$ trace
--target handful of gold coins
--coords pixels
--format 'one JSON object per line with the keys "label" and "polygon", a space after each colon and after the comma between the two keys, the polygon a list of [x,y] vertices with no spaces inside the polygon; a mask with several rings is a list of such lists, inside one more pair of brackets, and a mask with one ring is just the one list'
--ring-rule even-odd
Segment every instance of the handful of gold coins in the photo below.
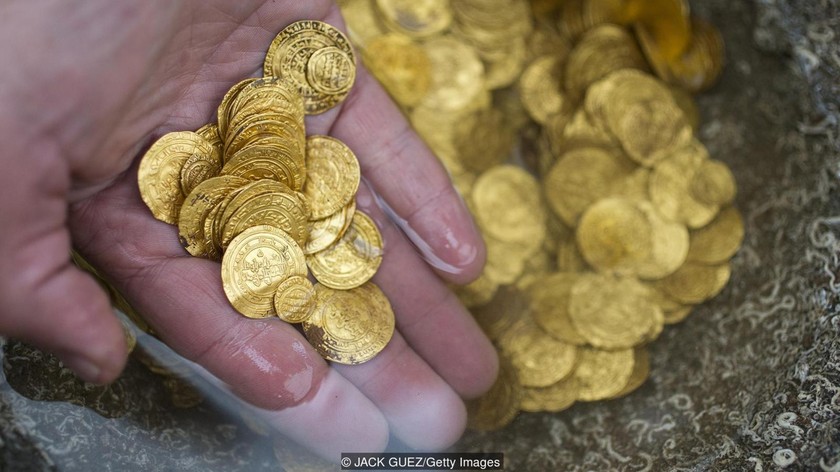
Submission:
{"label": "handful of gold coins", "polygon": [[[359,364],[372,358],[386,346],[394,333],[394,315],[387,297],[370,280],[377,271],[383,257],[383,241],[374,220],[355,208],[355,197],[360,181],[359,162],[349,146],[330,136],[306,136],[304,115],[322,113],[344,100],[355,80],[355,57],[349,42],[339,30],[318,21],[300,21],[279,32],[266,55],[264,77],[247,79],[233,86],[219,104],[217,123],[205,125],[195,132],[184,131],[166,134],[151,146],[140,163],[138,178],[142,198],[157,219],[178,226],[181,243],[191,255],[221,262],[223,289],[232,306],[241,314],[254,319],[275,316],[290,323],[301,323],[306,337],[324,358],[346,364]],[[318,282],[314,287],[307,276],[310,272]]]}
{"label": "handful of gold coins", "polygon": [[666,324],[681,322],[696,305],[720,293],[730,278],[729,260],[737,251],[745,234],[741,215],[732,205],[737,187],[727,166],[711,158],[694,135],[699,119],[690,93],[712,86],[723,68],[723,42],[710,24],[691,16],[684,0],[341,0],[350,35],[368,67],[400,105],[416,129],[442,161],[471,209],[487,245],[487,264],[479,280],[456,290],[499,351],[502,370],[491,391],[469,405],[471,427],[481,430],[501,429],[521,411],[561,411],[580,401],[606,400],[628,394],[643,384],[649,372],[648,344],[657,339]]}

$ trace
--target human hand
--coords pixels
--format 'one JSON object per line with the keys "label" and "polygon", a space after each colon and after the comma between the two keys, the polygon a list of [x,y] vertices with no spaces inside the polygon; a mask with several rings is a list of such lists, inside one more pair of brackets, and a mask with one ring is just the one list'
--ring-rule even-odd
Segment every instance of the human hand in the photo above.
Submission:
{"label": "human hand", "polygon": [[[226,89],[245,77],[258,75],[269,43],[280,29],[298,19],[316,19],[344,28],[337,8],[328,0],[183,1],[69,2],[46,0],[42,2],[11,2],[0,5],[0,30],[5,66],[0,72],[0,135],[3,139],[0,210],[0,300],[0,333],[25,340],[52,352],[87,381],[106,382],[115,378],[126,362],[122,330],[106,298],[92,278],[71,266],[71,243],[110,280],[174,350],[206,367],[249,403],[278,412],[271,418],[294,439],[332,457],[343,451],[373,451],[383,448],[392,434],[414,449],[438,449],[458,439],[466,422],[462,399],[477,396],[492,384],[497,366],[493,348],[441,279],[463,283],[479,274],[485,251],[467,213],[444,171],[377,83],[360,66],[355,87],[344,104],[324,114],[307,118],[307,134],[330,134],[344,141],[358,154],[365,180],[356,204],[378,222],[387,250],[375,282],[389,295],[397,318],[397,332],[388,347],[370,362],[359,366],[327,365],[293,327],[278,320],[249,320],[236,313],[223,295],[218,263],[191,257],[178,244],[177,228],[155,220],[140,198],[136,178],[137,157],[153,139],[169,131],[194,129],[211,120]],[[385,215],[375,201],[384,200],[394,219]],[[420,257],[406,235],[424,252]]]}

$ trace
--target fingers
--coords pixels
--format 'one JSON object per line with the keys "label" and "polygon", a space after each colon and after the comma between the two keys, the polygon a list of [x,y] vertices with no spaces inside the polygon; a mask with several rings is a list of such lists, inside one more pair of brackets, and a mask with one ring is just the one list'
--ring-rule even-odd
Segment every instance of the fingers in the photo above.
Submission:
{"label": "fingers", "polygon": [[385,244],[383,261],[374,281],[388,294],[397,317],[397,327],[414,350],[457,392],[465,398],[475,397],[485,392],[495,380],[498,364],[495,350],[472,317],[460,303],[451,291],[417,255],[401,232],[378,208],[373,194],[367,185],[362,184],[357,197],[357,206],[374,218],[382,233]]}

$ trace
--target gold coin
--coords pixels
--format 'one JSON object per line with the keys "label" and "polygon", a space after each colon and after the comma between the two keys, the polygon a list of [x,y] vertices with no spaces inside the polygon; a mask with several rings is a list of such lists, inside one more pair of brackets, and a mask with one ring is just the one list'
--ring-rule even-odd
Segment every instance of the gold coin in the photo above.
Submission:
{"label": "gold coin", "polygon": [[291,323],[301,323],[308,319],[312,314],[315,307],[315,290],[312,284],[306,277],[294,275],[288,278],[280,283],[274,295],[274,307],[278,317],[284,321]]}
{"label": "gold coin", "polygon": [[486,260],[484,273],[497,284],[504,285],[508,285],[513,283],[522,275],[525,268],[525,262],[527,258],[538,250],[538,246],[531,246],[515,243],[510,243],[498,240],[489,235],[485,235],[484,238],[486,249]]}
{"label": "gold coin", "polygon": [[339,290],[347,290],[362,285],[373,277],[382,261],[383,251],[383,243],[381,235],[374,221],[367,215],[357,210],[354,215],[350,226],[343,237],[333,245],[323,251],[307,256],[306,261],[313,275],[322,284],[328,287]]}
{"label": "gold coin", "polygon": [[278,286],[287,278],[294,275],[305,276],[307,272],[303,253],[295,242],[283,231],[272,226],[263,225],[250,228],[232,240],[222,259],[222,280],[225,293],[229,301],[238,312],[250,318],[264,318],[275,314],[273,299]]}
{"label": "gold coin", "polygon": [[[345,99],[355,77],[355,56],[349,41],[338,29],[319,21],[304,20],[293,23],[280,32],[269,47],[264,64],[264,75],[280,77],[291,82],[303,98],[306,114],[321,114]],[[310,67],[310,61],[317,51],[325,48],[337,48],[319,55]],[[313,78],[318,88],[309,82],[309,78]],[[321,90],[340,90],[337,92],[325,92]],[[340,57],[337,53],[344,53]]]}
{"label": "gold coin", "polygon": [[744,224],[739,211],[733,207],[728,207],[720,212],[716,219],[712,221],[709,225],[691,232],[690,237],[690,245],[688,255],[688,260],[694,262],[713,265],[725,262],[735,255],[740,247],[744,237]]}
{"label": "gold coin", "polygon": [[470,310],[477,322],[484,332],[491,340],[495,340],[508,331],[522,314],[527,312],[528,301],[525,295],[515,286],[502,286],[495,293],[491,300],[487,303]]}
{"label": "gold coin", "polygon": [[556,339],[571,344],[579,346],[584,344],[588,341],[581,336],[571,319],[569,313],[569,304],[572,289],[582,276],[580,273],[553,273],[532,286],[529,292],[530,298],[530,305],[534,320],[547,333]]}
{"label": "gold coin", "polygon": [[650,374],[650,357],[647,348],[643,347],[637,347],[634,351],[634,363],[632,372],[625,387],[618,393],[610,398],[619,398],[628,395],[643,385],[649,376]]}
{"label": "gold coin", "polygon": [[693,310],[693,306],[689,305],[684,305],[677,309],[670,311],[664,312],[664,324],[675,324],[679,323],[683,321],[690,315]]}
{"label": "gold coin", "polygon": [[363,56],[368,67],[398,104],[404,107],[412,107],[418,104],[429,90],[432,76],[431,63],[424,49],[409,39],[401,35],[392,33],[373,38],[363,52]]}
{"label": "gold coin", "polygon": [[626,159],[601,148],[589,147],[570,150],[551,168],[543,183],[545,195],[549,205],[568,226],[577,226],[580,215],[596,201],[611,194],[623,178],[631,174],[635,166]]}
{"label": "gold coin", "polygon": [[394,314],[387,298],[375,284],[369,283],[349,290],[334,290],[319,284],[316,288],[317,305],[312,315],[302,323],[305,336],[316,350],[326,359],[343,364],[356,365],[370,360],[385,348],[393,335],[395,326]]}
{"label": "gold coin", "polygon": [[502,429],[513,421],[518,414],[523,393],[516,369],[503,353],[499,353],[499,372],[496,380],[488,392],[476,399],[467,401],[468,428],[478,431],[494,431]]}
{"label": "gold coin", "polygon": [[201,183],[208,179],[218,175],[222,167],[222,159],[220,149],[214,146],[210,155],[200,154],[194,154],[189,157],[184,164],[181,170],[180,182],[182,191],[184,195],[188,195]]}
{"label": "gold coin", "polygon": [[373,0],[343,0],[338,3],[347,27],[348,35],[352,42],[363,51],[369,49],[371,41],[385,34],[384,27],[378,17],[379,15],[373,4]]}
{"label": "gold coin", "polygon": [[479,225],[492,237],[504,242],[524,245],[530,247],[540,247],[546,236],[545,215],[542,205],[538,182],[533,176],[519,167],[511,165],[497,166],[481,175],[474,184],[471,197],[473,204],[474,215]]}
{"label": "gold coin", "polygon": [[731,269],[728,263],[712,266],[698,264],[689,262],[683,265],[679,270],[667,277],[657,282],[657,286],[668,296],[679,302],[686,304],[698,304],[714,297],[724,288],[731,275]]}
{"label": "gold coin", "polygon": [[466,285],[453,287],[460,302],[468,308],[472,308],[484,305],[491,301],[499,289],[500,284],[486,274],[482,273],[476,280]]}
{"label": "gold coin", "polygon": [[608,198],[599,201],[591,206],[582,216],[577,231],[577,240],[580,251],[586,261],[595,268],[601,271],[632,275],[637,274],[639,267],[651,258],[653,237],[652,228],[645,214],[634,205],[632,201],[616,198]]}
{"label": "gold coin", "polygon": [[217,109],[218,133],[223,138],[227,135],[231,104],[243,89],[258,80],[255,78],[249,78],[239,82],[230,88],[226,93]]}
{"label": "gold coin", "polygon": [[305,177],[305,170],[298,160],[302,160],[302,154],[298,156],[298,151],[288,147],[284,148],[255,146],[251,146],[240,150],[225,164],[221,172],[224,175],[238,176],[254,181],[264,179],[270,179],[284,184],[295,190],[301,190]]}
{"label": "gold coin", "polygon": [[523,387],[523,393],[521,403],[521,410],[529,412],[559,412],[570,408],[576,401],[579,394],[578,389],[578,381],[574,376],[570,376],[547,387]]}
{"label": "gold coin", "polygon": [[357,192],[360,181],[360,170],[359,163],[355,155],[346,144],[337,139],[326,136],[310,136],[307,140],[306,162],[307,178],[303,189],[311,208],[313,219],[321,219],[329,217],[348,205]]}
{"label": "gold coin", "polygon": [[462,165],[469,171],[482,172],[500,164],[510,157],[515,140],[514,131],[507,121],[503,112],[495,108],[490,108],[468,114],[464,119],[458,120],[454,123],[454,146]]}
{"label": "gold coin", "polygon": [[560,61],[556,56],[550,55],[537,59],[526,68],[521,77],[519,83],[520,94],[523,105],[528,113],[537,123],[546,124],[552,116],[563,112],[564,108],[569,107],[565,95],[560,89]]}
{"label": "gold coin", "polygon": [[261,225],[272,225],[284,231],[295,240],[300,247],[304,246],[309,233],[308,222],[309,214],[305,201],[285,186],[285,191],[272,191],[254,195],[245,191],[233,200],[228,208],[234,209],[226,219],[222,228],[221,246],[226,248],[234,237],[251,227]]}
{"label": "gold coin", "polygon": [[465,109],[472,104],[485,92],[485,72],[484,67],[474,48],[449,36],[442,36],[428,41],[423,46],[430,61],[432,76],[429,91],[418,106],[432,110],[447,111],[451,112]]}
{"label": "gold coin", "polygon": [[385,26],[395,31],[415,37],[428,37],[442,32],[448,28],[452,21],[452,14],[448,0],[374,0]]}
{"label": "gold coin", "polygon": [[643,342],[651,331],[663,324],[663,315],[659,307],[654,301],[649,289],[635,279],[591,274],[581,277],[571,290],[568,309],[570,318],[578,333],[596,348],[609,349],[621,349],[633,347]]}
{"label": "gold coin", "polygon": [[730,204],[735,199],[736,187],[734,177],[728,167],[722,162],[710,159],[703,161],[689,185],[689,191],[692,197],[702,204],[719,207]]}
{"label": "gold coin", "polygon": [[684,225],[665,220],[648,201],[636,200],[633,205],[646,216],[651,232],[651,250],[648,258],[640,263],[635,269],[635,273],[641,278],[651,280],[660,279],[675,272],[686,260],[689,250],[689,233]]}
{"label": "gold coin", "polygon": [[609,351],[600,350],[595,348],[581,347],[579,351],[577,366],[573,374],[578,383],[578,400],[585,401],[595,401],[609,398],[620,393],[628,383],[634,367],[634,349],[628,349]]}
{"label": "gold coin", "polygon": [[501,349],[510,359],[519,374],[520,381],[523,386],[544,387],[554,384],[570,375],[574,367],[578,349],[573,345],[554,339],[542,330],[529,315],[524,314],[509,330],[500,337],[498,341]]}
{"label": "gold coin", "polygon": [[194,155],[210,156],[213,152],[213,147],[207,140],[193,132],[186,131],[168,133],[156,141],[145,154],[140,163],[138,174],[138,181],[141,197],[151,211],[155,218],[170,224],[177,224],[180,208],[185,198],[181,185],[181,171],[187,161]]}
{"label": "gold coin", "polygon": [[654,169],[649,182],[649,193],[651,201],[662,215],[670,220],[684,224],[692,229],[703,227],[713,220],[720,208],[716,205],[710,205],[697,200],[690,191],[692,182],[699,170],[708,159],[708,154],[705,147],[699,141],[692,139],[689,144],[679,149],[667,159],[659,163]]}
{"label": "gold coin", "polygon": [[219,255],[213,246],[211,236],[205,233],[205,222],[215,207],[236,189],[248,184],[247,180],[238,177],[228,176],[221,176],[206,180],[197,186],[187,197],[181,208],[178,220],[179,232],[179,239],[187,251],[193,256],[217,259]]}
{"label": "gold coin", "polygon": [[673,61],[668,63],[671,80],[675,83],[689,91],[696,93],[710,88],[719,78],[722,72],[725,60],[725,54],[723,41],[719,31],[711,24],[697,17],[691,17],[691,41],[681,56]]}
{"label": "gold coin", "polygon": [[303,248],[306,255],[311,255],[326,249],[342,237],[349,226],[356,208],[354,199],[348,205],[334,214],[324,219],[310,221],[310,231],[309,236]]}

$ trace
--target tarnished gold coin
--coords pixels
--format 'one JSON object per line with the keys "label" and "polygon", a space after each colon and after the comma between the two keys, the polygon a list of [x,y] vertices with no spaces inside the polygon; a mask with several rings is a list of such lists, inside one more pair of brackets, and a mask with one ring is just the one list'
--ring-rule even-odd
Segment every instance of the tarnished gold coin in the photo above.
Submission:
{"label": "tarnished gold coin", "polygon": [[463,167],[471,171],[482,172],[499,165],[510,157],[515,142],[515,138],[511,124],[507,122],[504,112],[495,108],[490,108],[474,112],[454,123],[454,148]]}
{"label": "tarnished gold coin", "polygon": [[489,391],[480,397],[466,402],[468,417],[468,428],[479,431],[494,431],[499,430],[511,423],[518,414],[523,394],[522,387],[518,377],[518,373],[504,353],[499,353],[499,370],[498,377]]}
{"label": "tarnished gold coin", "polygon": [[394,314],[387,298],[375,284],[367,283],[361,286],[347,290],[334,290],[319,284],[316,288],[317,305],[312,315],[302,323],[305,336],[316,350],[326,359],[334,362],[353,365],[362,363],[371,359],[384,349],[393,336],[395,325]]}
{"label": "tarnished gold coin", "polygon": [[363,53],[366,65],[391,95],[397,103],[405,107],[412,107],[419,103],[430,88],[432,75],[431,63],[425,50],[410,39],[398,34],[390,33],[372,39]]}
{"label": "tarnished gold coin", "polygon": [[238,177],[228,176],[221,176],[206,180],[197,186],[186,198],[181,208],[178,220],[179,232],[179,238],[182,244],[191,255],[216,260],[221,256],[212,243],[212,235],[205,234],[205,224],[212,211],[229,195],[235,190],[248,184],[247,180]]}
{"label": "tarnished gold coin", "polygon": [[176,224],[181,206],[185,198],[181,184],[181,172],[184,165],[192,156],[199,155],[210,159],[213,153],[213,146],[205,139],[194,132],[184,131],[169,133],[163,136],[152,145],[141,160],[138,172],[138,181],[141,197],[151,211],[154,217],[169,224]]}
{"label": "tarnished gold coin", "polygon": [[595,401],[610,398],[621,392],[628,383],[634,367],[634,349],[627,349],[611,351],[599,350],[595,348],[583,347],[579,349],[577,366],[573,374],[578,383],[578,399],[582,401]]}
{"label": "tarnished gold coin", "polygon": [[306,255],[314,254],[323,251],[340,239],[344,234],[351,222],[356,208],[354,199],[348,205],[334,214],[326,218],[318,220],[310,221],[310,229],[309,236],[303,248]]}
{"label": "tarnished gold coin", "polygon": [[[264,68],[264,75],[280,77],[291,82],[302,96],[307,114],[321,114],[343,101],[349,91],[355,77],[355,55],[349,42],[342,32],[328,24],[318,21],[304,20],[293,23],[280,32],[270,46],[265,59]],[[327,48],[334,48],[320,54],[315,56],[318,51]],[[314,56],[315,62],[309,64]]]}
{"label": "tarnished gold coin", "polygon": [[559,412],[570,408],[576,401],[579,394],[579,390],[577,378],[573,376],[570,376],[547,387],[524,387],[521,403],[521,410],[528,412]]}
{"label": "tarnished gold coin", "polygon": [[577,348],[573,345],[554,339],[542,330],[529,315],[525,314],[505,333],[498,340],[501,350],[507,354],[519,374],[520,381],[523,386],[545,387],[553,384],[569,376],[574,368],[577,355]]}
{"label": "tarnished gold coin", "polygon": [[581,277],[571,290],[568,310],[571,321],[577,330],[592,346],[603,349],[623,349],[635,346],[643,342],[652,330],[661,328],[663,321],[663,315],[648,288],[636,280],[631,278],[590,274]]}
{"label": "tarnished gold coin", "polygon": [[306,261],[313,275],[322,284],[328,287],[339,290],[347,290],[361,285],[371,279],[378,269],[383,257],[383,243],[381,235],[374,221],[367,215],[357,210],[353,216],[351,224],[342,238],[334,244],[323,251],[307,256]]}
{"label": "tarnished gold coin", "polygon": [[637,273],[638,267],[650,258],[653,238],[652,229],[644,213],[637,208],[631,201],[618,198],[608,198],[599,201],[591,206],[581,217],[577,230],[577,240],[580,251],[587,262],[600,271],[632,275]]}
{"label": "tarnished gold coin", "polygon": [[688,262],[673,274],[657,282],[657,286],[668,296],[679,302],[686,304],[697,304],[712,298],[718,294],[725,286],[731,275],[731,269],[729,263],[725,263],[713,266],[699,264]]}
{"label": "tarnished gold coin", "polygon": [[349,147],[338,139],[327,136],[311,136],[307,139],[306,156],[307,179],[303,189],[310,206],[312,219],[321,219],[326,218],[336,213],[348,205],[357,192],[361,177],[359,163],[355,155]]}
{"label": "tarnished gold coin", "polygon": [[561,341],[578,346],[585,344],[587,340],[580,334],[571,320],[569,313],[569,305],[572,289],[582,276],[580,273],[553,273],[532,286],[529,292],[530,298],[530,305],[535,322],[551,336]]}
{"label": "tarnished gold coin", "polygon": [[488,338],[494,341],[508,331],[523,314],[527,312],[528,302],[527,296],[514,286],[502,286],[495,293],[490,301],[480,306],[475,307],[470,310],[476,320]]}
{"label": "tarnished gold coin", "polygon": [[733,207],[728,207],[720,212],[715,220],[705,227],[692,231],[690,235],[690,245],[688,255],[688,260],[694,262],[713,265],[728,261],[739,249],[744,238],[744,223],[739,211]]}
{"label": "tarnished gold coin", "polygon": [[521,168],[511,165],[500,165],[481,175],[474,184],[471,198],[473,211],[479,225],[490,235],[500,241],[534,247],[540,247],[546,236],[545,215],[541,201],[538,182],[533,176]]}
{"label": "tarnished gold coin", "polygon": [[249,318],[263,318],[274,315],[274,296],[278,286],[287,278],[294,275],[305,276],[307,272],[303,253],[297,244],[284,231],[272,226],[263,225],[249,228],[231,241],[222,259],[222,281],[226,296],[236,310]]}
{"label": "tarnished gold coin", "polygon": [[306,321],[312,314],[316,304],[315,290],[313,284],[304,276],[294,275],[281,282],[276,291],[274,297],[274,306],[277,316],[284,321],[291,323],[300,323]]}
{"label": "tarnished gold coin", "polygon": [[444,31],[452,22],[452,13],[448,0],[374,0],[385,26],[395,31],[415,37],[427,37]]}
{"label": "tarnished gold coin", "polygon": [[571,150],[563,155],[551,169],[543,182],[545,195],[549,205],[566,224],[573,227],[577,226],[580,215],[595,202],[612,194],[617,185],[632,172],[634,166],[629,160],[601,148],[587,147]]}

